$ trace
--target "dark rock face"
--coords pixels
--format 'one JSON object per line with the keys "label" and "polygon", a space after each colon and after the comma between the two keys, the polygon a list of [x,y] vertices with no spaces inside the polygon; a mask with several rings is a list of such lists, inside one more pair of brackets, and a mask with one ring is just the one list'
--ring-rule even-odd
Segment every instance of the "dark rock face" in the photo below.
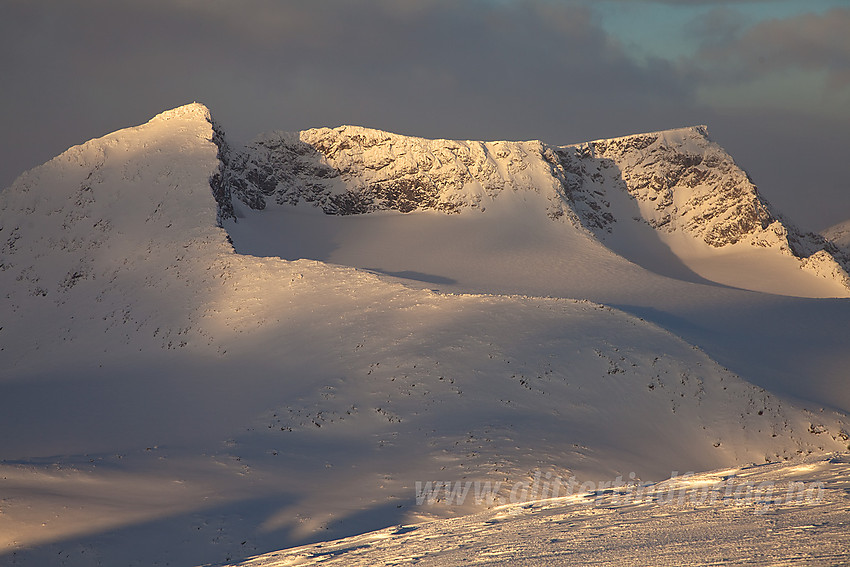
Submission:
{"label": "dark rock face", "polygon": [[322,192],[321,180],[330,178],[340,175],[331,168],[320,166],[321,157],[315,149],[296,140],[287,140],[283,138],[263,140],[256,142],[241,152],[231,155],[223,170],[223,183],[229,187],[233,196],[253,209],[261,210],[265,208],[267,199],[272,198],[280,204],[295,204],[302,199],[314,203]]}
{"label": "dark rock face", "polygon": [[213,174],[210,179],[210,184],[217,206],[217,223],[220,227],[225,219],[235,218],[232,201],[231,185],[224,181],[223,175],[227,170],[233,153],[226,140],[224,132],[216,122],[212,122],[213,134],[212,142],[218,147],[218,152],[217,156],[220,163],[219,171]]}
{"label": "dark rock face", "polygon": [[[611,232],[613,224],[617,221],[610,211],[610,202],[605,199],[605,193],[601,185],[605,178],[602,172],[615,166],[611,160],[598,159],[593,156],[589,145],[584,145],[558,148],[551,152],[551,159],[560,178],[564,199],[572,210],[575,211],[578,222],[583,226],[593,232]],[[622,188],[625,189],[625,185],[621,183]]]}

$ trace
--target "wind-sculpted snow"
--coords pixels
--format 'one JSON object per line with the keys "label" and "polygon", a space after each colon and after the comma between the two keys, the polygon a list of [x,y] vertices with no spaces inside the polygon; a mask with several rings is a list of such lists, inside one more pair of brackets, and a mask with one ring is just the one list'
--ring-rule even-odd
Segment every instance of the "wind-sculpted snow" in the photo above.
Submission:
{"label": "wind-sculpted snow", "polygon": [[[269,136],[245,152],[232,149],[204,106],[195,104],[161,114],[146,124],[88,142],[27,173],[0,195],[0,290],[0,432],[0,559],[35,566],[59,559],[66,564],[200,564],[237,560],[289,545],[345,536],[394,524],[482,510],[487,502],[416,506],[416,482],[469,480],[511,483],[526,481],[541,471],[585,481],[634,474],[643,481],[660,480],[675,470],[702,470],[751,462],[793,461],[801,456],[848,449],[848,417],[821,404],[792,401],[747,381],[669,331],[632,314],[583,299],[492,293],[441,293],[361,269],[307,259],[294,261],[236,253],[221,225],[246,225],[268,211],[246,211],[245,202],[270,209],[303,200],[336,213],[427,205],[460,217],[538,219],[553,231],[567,230],[571,251],[635,277],[622,285],[649,287],[662,280],[605,251],[579,219],[597,211],[598,230],[610,225],[603,196],[589,190],[598,160],[583,149],[552,149],[538,143],[458,143],[405,138],[354,128]],[[452,282],[422,271],[421,280]],[[496,240],[500,254],[514,243]],[[477,270],[479,258],[465,258]]]}

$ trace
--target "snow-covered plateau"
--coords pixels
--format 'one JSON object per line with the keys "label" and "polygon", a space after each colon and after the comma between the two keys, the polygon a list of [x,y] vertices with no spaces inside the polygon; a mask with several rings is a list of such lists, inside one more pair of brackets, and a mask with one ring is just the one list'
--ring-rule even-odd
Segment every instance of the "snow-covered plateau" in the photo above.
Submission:
{"label": "snow-covered plateau", "polygon": [[699,126],[565,146],[531,142],[430,141],[351,126],[262,135],[244,148],[234,147],[203,105],[195,103],[162,113],[147,123],[87,142],[24,174],[0,195],[0,565],[159,565],[460,564],[840,564],[846,556],[850,430],[850,257],[840,227],[823,235],[804,234],[766,203],[744,171]]}

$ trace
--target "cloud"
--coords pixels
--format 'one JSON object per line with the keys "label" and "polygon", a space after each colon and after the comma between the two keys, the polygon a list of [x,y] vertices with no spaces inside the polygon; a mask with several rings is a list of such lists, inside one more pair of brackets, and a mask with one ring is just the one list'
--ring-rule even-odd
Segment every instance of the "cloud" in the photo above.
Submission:
{"label": "cloud", "polygon": [[739,10],[725,6],[721,6],[712,9],[700,15],[685,26],[684,32],[688,34],[691,40],[695,42],[705,50],[710,47],[724,46],[737,40],[746,28],[748,18],[742,14]]}
{"label": "cloud", "polygon": [[738,6],[750,4],[765,4],[776,3],[778,0],[601,0],[614,3],[645,4],[657,4],[675,6],[695,7],[714,6]]}
{"label": "cloud", "polygon": [[773,19],[761,22],[739,33],[732,41],[706,43],[693,62],[700,72],[701,80],[735,82],[772,73],[793,70],[810,72],[818,71],[827,75],[830,88],[845,89],[850,87],[850,44],[847,33],[850,28],[850,8],[835,8],[823,14],[808,14],[786,19]]}

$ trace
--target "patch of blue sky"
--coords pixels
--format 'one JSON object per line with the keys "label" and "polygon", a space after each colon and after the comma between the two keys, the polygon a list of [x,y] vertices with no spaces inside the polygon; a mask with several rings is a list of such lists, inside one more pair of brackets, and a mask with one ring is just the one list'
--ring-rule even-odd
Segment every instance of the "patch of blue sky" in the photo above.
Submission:
{"label": "patch of blue sky", "polygon": [[848,0],[737,0],[597,0],[583,3],[592,9],[600,26],[613,38],[620,42],[632,56],[639,60],[657,58],[675,61],[693,55],[710,36],[713,26],[717,26],[716,32],[719,37],[736,27],[742,30],[763,21],[774,19],[786,19],[807,14],[821,14],[838,7],[848,7]]}

